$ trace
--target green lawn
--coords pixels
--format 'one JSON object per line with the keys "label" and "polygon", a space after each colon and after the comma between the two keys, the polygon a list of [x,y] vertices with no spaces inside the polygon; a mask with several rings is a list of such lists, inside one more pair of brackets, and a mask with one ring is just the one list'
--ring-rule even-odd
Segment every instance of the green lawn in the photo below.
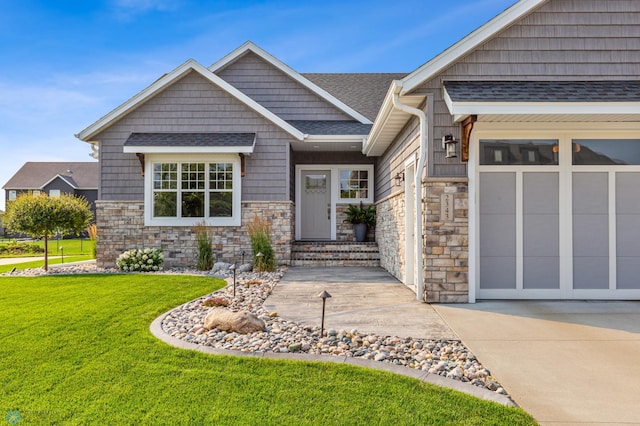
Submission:
{"label": "green lawn", "polygon": [[[15,263],[7,265],[0,265],[0,274],[11,271],[12,269],[21,270],[33,268],[40,268],[44,266],[44,260],[38,260],[36,261]],[[61,257],[54,258],[50,257],[48,260],[49,265],[61,264],[62,263],[66,264],[71,262],[75,262],[89,260],[93,258],[85,255],[83,256],[68,256],[65,254],[63,263]]]}
{"label": "green lawn", "polygon": [[494,424],[499,425],[536,424],[534,420],[520,409],[509,408],[393,374],[342,365],[214,356],[170,347],[152,336],[147,328],[154,318],[171,308],[220,287],[223,281],[205,277],[153,275],[78,275],[30,278],[0,277],[0,416],[20,414],[22,420],[18,425],[43,424],[137,424],[248,424],[320,424],[324,425],[403,424]]}
{"label": "green lawn", "polygon": [[[83,255],[93,259],[93,250],[95,246],[95,240],[85,239],[61,239],[51,238],[48,243],[48,253],[52,256],[59,256],[64,253],[65,258],[68,256],[78,256]],[[22,255],[2,255],[1,258],[18,257],[31,257],[35,254],[26,254]],[[44,241],[40,240],[27,243],[44,248]],[[16,240],[5,239],[0,241],[0,244],[6,245],[11,243]]]}

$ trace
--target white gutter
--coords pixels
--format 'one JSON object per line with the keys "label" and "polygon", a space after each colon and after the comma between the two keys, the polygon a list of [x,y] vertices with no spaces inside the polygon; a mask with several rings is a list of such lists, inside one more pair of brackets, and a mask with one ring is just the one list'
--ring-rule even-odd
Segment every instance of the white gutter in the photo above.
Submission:
{"label": "white gutter", "polygon": [[[415,258],[416,268],[416,296],[417,300],[423,300],[423,292],[424,286],[423,275],[423,248],[422,203],[422,179],[427,153],[428,129],[428,121],[425,112],[419,109],[401,103],[399,99],[399,94],[402,90],[402,83],[399,81],[394,81],[395,85],[392,99],[394,107],[409,114],[419,117],[419,138],[420,144],[418,162],[415,175],[415,228],[416,254]],[[427,97],[427,107],[430,109],[433,102],[433,97],[430,93]]]}

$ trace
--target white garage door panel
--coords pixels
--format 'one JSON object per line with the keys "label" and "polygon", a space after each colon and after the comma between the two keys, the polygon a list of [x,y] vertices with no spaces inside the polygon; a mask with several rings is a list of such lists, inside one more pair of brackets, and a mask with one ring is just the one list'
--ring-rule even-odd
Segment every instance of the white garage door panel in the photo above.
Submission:
{"label": "white garage door panel", "polygon": [[[563,137],[558,139],[558,147],[551,149],[546,141],[514,139],[511,147],[509,139],[475,140],[475,148],[484,152],[475,169],[476,182],[474,186],[477,199],[476,222],[476,298],[481,299],[600,299],[607,300],[640,299],[640,139],[623,140],[617,148],[618,140],[576,139]],[[519,155],[537,149],[541,158],[556,158],[526,165],[527,159],[539,157]],[[494,152],[499,149],[502,155],[496,156]]]}

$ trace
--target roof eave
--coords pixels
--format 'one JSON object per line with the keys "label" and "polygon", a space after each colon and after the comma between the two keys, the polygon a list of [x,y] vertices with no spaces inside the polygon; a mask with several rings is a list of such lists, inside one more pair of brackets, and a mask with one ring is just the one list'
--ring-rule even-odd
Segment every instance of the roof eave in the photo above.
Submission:
{"label": "roof eave", "polygon": [[447,105],[456,122],[458,122],[471,115],[564,115],[605,115],[628,114],[637,114],[640,109],[640,102],[460,102],[450,101]]}
{"label": "roof eave", "polygon": [[409,93],[422,83],[432,78],[459,59],[471,52],[475,48],[489,39],[538,7],[550,0],[521,0],[516,3],[441,53],[402,79],[403,87],[401,94]]}
{"label": "roof eave", "polygon": [[[384,133],[392,120],[400,120],[403,126],[410,120],[411,116],[407,113],[394,108],[393,103],[393,96],[402,92],[402,80],[393,80],[371,130],[363,146],[363,154],[367,156],[375,156],[382,155],[395,138],[396,132],[392,137]],[[412,106],[416,107],[423,102],[426,96],[422,95],[412,95],[410,96],[401,96],[400,100],[407,103]]]}
{"label": "roof eave", "polygon": [[251,154],[254,150],[254,146],[226,146],[222,147],[200,146],[177,147],[175,146],[126,146],[122,148],[124,153],[158,154],[220,154],[224,153],[243,154]]}

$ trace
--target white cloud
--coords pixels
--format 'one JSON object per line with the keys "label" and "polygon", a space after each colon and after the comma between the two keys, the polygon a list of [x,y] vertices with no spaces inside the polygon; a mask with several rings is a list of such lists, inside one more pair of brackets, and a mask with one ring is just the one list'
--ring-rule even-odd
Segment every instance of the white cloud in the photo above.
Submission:
{"label": "white cloud", "polygon": [[161,12],[171,12],[181,8],[181,1],[177,0],[112,0],[112,7],[117,18],[123,20],[129,20],[138,15],[156,11]]}

